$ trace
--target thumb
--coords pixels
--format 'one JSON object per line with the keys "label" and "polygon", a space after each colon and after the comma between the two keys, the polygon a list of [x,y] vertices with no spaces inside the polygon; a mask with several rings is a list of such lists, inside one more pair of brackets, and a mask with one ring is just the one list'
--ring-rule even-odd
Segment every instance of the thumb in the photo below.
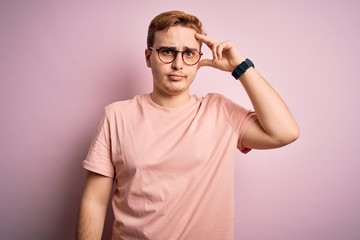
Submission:
{"label": "thumb", "polygon": [[198,67],[198,69],[202,67],[208,66],[213,67],[214,67],[213,62],[212,60],[208,59],[203,59],[201,60],[200,61]]}

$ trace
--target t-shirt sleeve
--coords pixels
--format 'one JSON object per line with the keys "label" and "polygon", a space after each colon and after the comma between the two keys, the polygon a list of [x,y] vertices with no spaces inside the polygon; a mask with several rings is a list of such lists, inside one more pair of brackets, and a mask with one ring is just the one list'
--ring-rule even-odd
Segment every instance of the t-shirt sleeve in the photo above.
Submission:
{"label": "t-shirt sleeve", "polygon": [[237,133],[238,137],[238,143],[237,147],[242,153],[246,153],[250,151],[251,149],[242,146],[242,139],[246,131],[249,127],[253,123],[258,120],[257,119],[255,112],[245,108],[230,100],[224,97],[223,98],[224,108],[228,119],[234,130]]}
{"label": "t-shirt sleeve", "polygon": [[99,123],[95,134],[93,138],[86,158],[82,164],[84,168],[90,171],[109,177],[114,177],[114,167],[112,162],[111,145],[110,123],[108,115],[106,109]]}

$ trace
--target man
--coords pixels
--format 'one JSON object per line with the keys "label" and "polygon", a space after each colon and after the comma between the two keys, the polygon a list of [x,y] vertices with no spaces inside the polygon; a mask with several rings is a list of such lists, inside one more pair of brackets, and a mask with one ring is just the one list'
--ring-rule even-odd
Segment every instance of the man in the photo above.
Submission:
{"label": "man", "polygon": [[[280,147],[290,143],[298,138],[299,131],[296,122],[281,98],[254,68],[252,62],[244,58],[231,41],[217,42],[203,34],[201,22],[194,16],[178,11],[171,11],[160,14],[150,22],[145,56],[147,66],[151,69],[153,77],[153,91],[149,94],[140,95],[129,100],[116,102],[107,106],[83,166],[88,170],[85,188],[81,202],[77,233],[77,239],[101,239],[102,232],[108,201],[115,181],[115,191],[112,201],[115,218],[112,239],[154,239],[158,240],[183,239],[199,240],[204,239],[233,239],[233,212],[234,164],[236,148],[245,153],[252,149],[267,149]],[[255,112],[247,110],[219,94],[209,94],[201,98],[190,95],[189,88],[196,75],[198,69],[207,66],[231,73],[245,89],[253,105]],[[211,49],[213,58],[200,60],[202,43]]]}

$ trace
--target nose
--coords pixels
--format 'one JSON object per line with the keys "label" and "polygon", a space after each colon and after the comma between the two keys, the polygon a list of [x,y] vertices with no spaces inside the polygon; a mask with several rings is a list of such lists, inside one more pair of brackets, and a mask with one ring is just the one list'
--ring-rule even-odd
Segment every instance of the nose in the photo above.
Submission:
{"label": "nose", "polygon": [[178,53],[175,58],[173,62],[172,63],[172,68],[175,69],[182,69],[184,65],[184,64],[181,53]]}

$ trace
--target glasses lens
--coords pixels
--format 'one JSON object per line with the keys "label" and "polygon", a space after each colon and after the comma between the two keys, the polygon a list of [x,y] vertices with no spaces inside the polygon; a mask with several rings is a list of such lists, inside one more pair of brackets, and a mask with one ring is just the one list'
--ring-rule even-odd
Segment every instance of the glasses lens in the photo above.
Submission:
{"label": "glasses lens", "polygon": [[175,50],[171,49],[163,48],[164,49],[160,49],[158,52],[159,57],[162,62],[167,63],[171,63],[175,59],[177,54]]}
{"label": "glasses lens", "polygon": [[[174,61],[179,51],[169,48],[162,48],[157,50],[158,51],[158,55],[160,60],[165,63],[170,63]],[[182,58],[186,65],[193,65],[197,63],[200,59],[201,57],[201,53],[195,50],[189,50],[185,50],[185,51],[180,53],[182,53]]]}
{"label": "glasses lens", "polygon": [[192,50],[187,50],[183,52],[182,55],[184,62],[189,65],[193,65],[197,63],[200,59],[201,55],[198,51]]}

